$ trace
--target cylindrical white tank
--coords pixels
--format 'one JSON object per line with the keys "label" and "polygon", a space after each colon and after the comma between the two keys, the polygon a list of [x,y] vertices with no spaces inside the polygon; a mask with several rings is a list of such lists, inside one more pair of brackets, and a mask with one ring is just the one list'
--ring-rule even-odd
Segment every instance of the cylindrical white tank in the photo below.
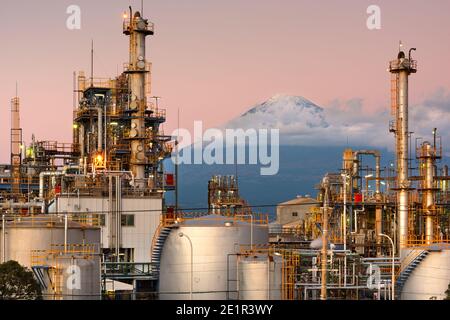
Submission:
{"label": "cylindrical white tank", "polygon": [[403,287],[401,297],[402,300],[427,300],[434,299],[441,300],[447,298],[446,291],[450,282],[450,250],[444,250],[440,251],[430,251],[424,260],[423,259],[411,274]]}
{"label": "cylindrical white tank", "polygon": [[[34,250],[48,250],[52,248],[52,245],[60,245],[64,244],[65,238],[64,217],[27,217],[15,218],[14,221],[7,221],[5,229],[5,261],[13,260],[19,262],[20,264],[29,268],[31,267],[31,252]],[[91,227],[68,221],[67,236],[67,244],[100,244],[100,229],[96,227]],[[3,248],[3,237],[0,237],[1,248]]]}
{"label": "cylindrical white tank", "polygon": [[[159,297],[163,300],[169,300],[190,299],[191,287],[191,275],[193,276],[192,299],[219,300],[224,300],[231,296],[235,296],[237,292],[236,284],[237,276],[237,258],[236,254],[240,252],[240,245],[249,245],[251,241],[251,227],[253,227],[253,245],[266,245],[268,241],[268,226],[259,224],[241,221],[218,215],[210,215],[197,219],[187,220],[179,224],[179,227],[173,229],[167,238],[162,252],[160,268]],[[191,248],[189,239],[192,243],[192,253]],[[191,263],[191,252],[193,258]]]}
{"label": "cylindrical white tank", "polygon": [[101,289],[100,260],[98,256],[84,257],[81,255],[66,255],[58,258],[58,266],[61,275],[58,279],[53,276],[53,284],[55,279],[59,281],[60,291],[55,294],[55,291],[51,289],[52,282],[46,281],[48,289],[47,292],[48,295],[43,298],[48,299],[77,300],[101,300]]}
{"label": "cylindrical white tank", "polygon": [[[6,223],[5,232],[5,261],[13,260],[28,268],[39,267],[42,272],[42,280],[46,285],[47,289],[43,288],[43,299],[79,299],[84,300],[101,298],[100,252],[77,252],[78,248],[82,248],[86,245],[91,245],[92,248],[100,249],[100,228],[92,227],[69,221],[67,225],[67,237],[64,226],[64,217],[50,216],[39,216],[37,217],[17,217]],[[3,233],[0,227],[0,247],[3,248]],[[68,253],[63,253],[65,238],[67,242]],[[57,286],[53,285],[56,278],[58,282]]]}
{"label": "cylindrical white tank", "polygon": [[238,280],[239,292],[239,300],[281,300],[282,258],[278,256],[260,255],[256,256],[241,257],[239,260],[239,268],[238,272],[239,276]]}

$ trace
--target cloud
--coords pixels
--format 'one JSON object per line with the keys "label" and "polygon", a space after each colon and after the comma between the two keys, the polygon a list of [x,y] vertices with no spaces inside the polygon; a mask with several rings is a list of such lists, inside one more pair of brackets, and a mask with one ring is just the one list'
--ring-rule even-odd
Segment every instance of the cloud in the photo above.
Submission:
{"label": "cloud", "polygon": [[[254,107],[239,117],[227,123],[224,128],[241,128],[245,129],[276,128],[280,130],[281,143],[290,145],[321,146],[343,146],[347,145],[394,149],[395,141],[393,133],[389,133],[389,123],[393,118],[388,107],[385,111],[372,112],[365,107],[363,98],[356,98],[345,100],[333,100],[327,106],[323,108],[302,97],[282,95],[277,95],[267,101]],[[414,132],[412,143],[414,145],[416,137],[422,137],[426,140],[432,140],[432,128],[438,128],[443,142],[448,141],[449,143],[444,149],[447,156],[450,156],[450,132],[447,128],[450,121],[450,92],[444,89],[440,89],[419,103],[410,105],[409,115],[410,119],[409,130]]]}

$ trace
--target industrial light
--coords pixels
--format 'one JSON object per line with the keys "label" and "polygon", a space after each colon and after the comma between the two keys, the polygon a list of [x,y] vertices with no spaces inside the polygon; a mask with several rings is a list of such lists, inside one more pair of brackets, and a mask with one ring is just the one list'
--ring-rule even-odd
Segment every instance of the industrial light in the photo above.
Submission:
{"label": "industrial light", "polygon": [[386,183],[382,181],[380,182],[382,185],[386,185]]}
{"label": "industrial light", "polygon": [[111,122],[110,125],[113,126],[118,126],[118,123],[116,122]]}
{"label": "industrial light", "polygon": [[123,15],[123,19],[127,19],[128,17],[128,16],[125,12]]}
{"label": "industrial light", "polygon": [[73,124],[73,129],[78,129],[78,124]]}
{"label": "industrial light", "polygon": [[370,174],[365,176],[366,179],[369,178],[373,177],[373,174]]}

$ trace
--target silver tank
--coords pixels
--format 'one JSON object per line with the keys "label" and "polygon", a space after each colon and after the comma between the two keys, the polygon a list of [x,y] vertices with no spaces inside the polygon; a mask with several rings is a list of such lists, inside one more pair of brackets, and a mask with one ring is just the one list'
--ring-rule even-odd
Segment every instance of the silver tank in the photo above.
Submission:
{"label": "silver tank", "polygon": [[43,298],[47,300],[101,300],[101,287],[100,260],[99,256],[91,256],[80,254],[67,254],[61,253],[56,259],[51,255],[48,256],[47,265],[57,266],[57,269],[51,269],[50,272],[45,272],[43,278],[46,289],[43,290]]}
{"label": "silver tank", "polygon": [[[100,277],[100,257],[99,253],[100,241],[100,229],[96,227],[91,227],[70,221],[67,224],[67,238],[65,231],[64,217],[52,216],[16,217],[7,220],[4,233],[0,229],[0,250],[5,249],[5,261],[13,260],[30,269],[38,267],[42,271],[43,293],[44,299],[100,299],[101,284]],[[77,274],[74,278],[74,285],[69,284],[69,276]],[[85,247],[96,248],[85,252]],[[56,278],[58,282],[57,287],[53,286]],[[66,251],[64,251],[64,245],[66,238]]]}
{"label": "silver tank", "polygon": [[[59,245],[64,244],[65,237],[64,222],[64,217],[53,216],[21,217],[16,217],[6,223],[5,245],[3,247],[3,236],[0,236],[0,248],[5,248],[5,261],[14,260],[27,267],[31,267],[31,251],[36,250],[48,250],[52,248],[52,245]],[[67,232],[67,244],[100,244],[100,229],[96,227],[90,227],[74,222],[69,221]]]}
{"label": "silver tank", "polygon": [[238,280],[239,290],[239,300],[281,300],[282,278],[282,258],[279,256],[260,255],[256,256],[250,256],[239,259],[239,268],[238,272],[239,276]]}
{"label": "silver tank", "polygon": [[444,300],[447,296],[446,291],[450,282],[450,250],[444,250],[440,251],[430,251],[423,261],[422,260],[410,275],[402,289],[401,300],[431,300],[429,299]]}
{"label": "silver tank", "polygon": [[[159,297],[163,300],[189,300],[191,296],[191,265],[193,269],[192,276],[192,299],[217,300],[224,300],[237,293],[236,281],[237,277],[237,258],[236,254],[240,252],[240,246],[251,244],[251,226],[253,226],[253,245],[266,245],[268,241],[268,229],[267,225],[246,222],[218,215],[210,215],[197,219],[187,220],[179,224],[178,228],[173,228],[166,240],[162,252],[160,268]],[[191,264],[191,246],[189,240],[191,239],[193,259]]]}

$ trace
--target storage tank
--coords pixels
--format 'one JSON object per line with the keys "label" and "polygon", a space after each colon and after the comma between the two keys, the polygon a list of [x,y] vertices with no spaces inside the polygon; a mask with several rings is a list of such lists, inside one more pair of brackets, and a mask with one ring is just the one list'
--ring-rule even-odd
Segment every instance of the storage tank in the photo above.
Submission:
{"label": "storage tank", "polygon": [[[192,274],[192,299],[201,300],[224,300],[237,294],[237,255],[241,245],[249,245],[252,239],[255,246],[268,244],[268,229],[267,222],[261,223],[255,219],[252,224],[249,220],[244,221],[236,217],[229,217],[213,214],[199,218],[184,220],[172,229],[164,244],[161,257],[159,285],[159,297],[163,300],[189,300],[191,296],[191,276]],[[191,274],[191,266],[193,270]]]}
{"label": "storage tank", "polygon": [[101,300],[101,294],[100,256],[86,249],[70,247],[68,254],[63,252],[62,247],[60,252],[51,251],[43,260],[42,266],[47,266],[43,269],[42,276],[42,282],[44,283],[43,298],[47,300]]}
{"label": "storage tank", "polygon": [[[18,217],[6,218],[5,231],[5,243],[3,246],[3,236],[0,237],[1,248],[5,248],[5,261],[13,260],[19,262],[20,264],[29,268],[31,267],[31,251],[36,250],[48,250],[52,248],[52,245],[56,245],[64,244],[65,238],[65,220],[64,216],[48,215],[49,216],[42,215],[30,217]],[[71,221],[67,222],[67,244],[100,244],[100,228],[91,226]]]}
{"label": "storage tank", "polygon": [[[10,217],[5,219],[5,233],[1,229],[0,247],[4,252],[4,261],[13,260],[26,267],[35,271],[35,276],[41,286],[44,299],[79,299],[84,300],[101,298],[100,251],[100,229],[95,227],[67,220],[67,235],[65,229],[65,216],[49,215],[41,215],[28,217]],[[36,271],[40,276],[36,276]]]}
{"label": "storage tank", "polygon": [[427,255],[417,266],[411,273],[402,289],[401,300],[427,300],[434,299],[441,300],[447,297],[446,292],[450,283],[450,250],[443,250],[441,251],[429,251]]}
{"label": "storage tank", "polygon": [[281,300],[282,278],[282,260],[281,256],[263,255],[240,257],[238,271],[239,300]]}

